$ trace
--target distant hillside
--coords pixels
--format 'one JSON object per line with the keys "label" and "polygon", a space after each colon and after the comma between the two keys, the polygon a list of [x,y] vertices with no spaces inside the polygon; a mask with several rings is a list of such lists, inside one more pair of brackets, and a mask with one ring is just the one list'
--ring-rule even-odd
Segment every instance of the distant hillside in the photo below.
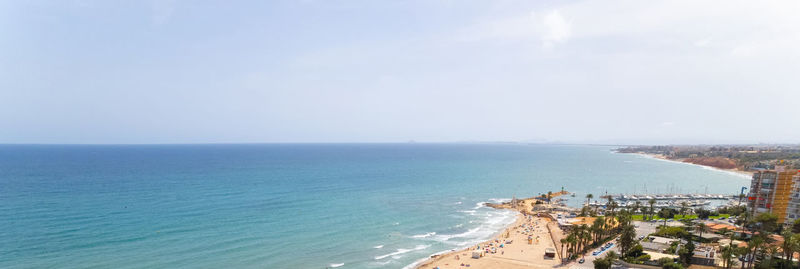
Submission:
{"label": "distant hillside", "polygon": [[731,159],[723,157],[695,157],[693,158],[688,158],[681,160],[684,162],[714,167],[724,169],[734,169],[738,168],[736,160]]}
{"label": "distant hillside", "polygon": [[745,171],[756,168],[769,169],[773,168],[776,164],[781,163],[795,169],[800,169],[800,145],[730,145],[732,146],[720,145],[709,146],[703,145],[688,145],[684,146],[632,146],[618,149],[617,151],[621,153],[642,153],[662,156],[667,159],[680,161],[719,168],[726,169],[737,169]]}

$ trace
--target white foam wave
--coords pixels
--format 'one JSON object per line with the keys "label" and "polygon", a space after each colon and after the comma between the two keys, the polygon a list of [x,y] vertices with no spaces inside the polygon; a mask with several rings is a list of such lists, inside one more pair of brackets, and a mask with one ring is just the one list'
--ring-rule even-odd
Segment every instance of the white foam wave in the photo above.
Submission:
{"label": "white foam wave", "polygon": [[477,211],[475,210],[461,210],[457,212],[466,213],[470,215],[473,216],[475,215]]}
{"label": "white foam wave", "polygon": [[436,234],[436,232],[430,232],[428,233],[416,235],[411,236],[414,238],[426,238]]}
{"label": "white foam wave", "polygon": [[474,234],[479,231],[482,227],[477,227],[475,228],[470,229],[467,231],[462,233],[445,235],[439,235],[435,237],[438,241],[447,241],[453,238],[463,238],[468,237]]}
{"label": "white foam wave", "polygon": [[446,250],[435,253],[430,255],[426,258],[422,258],[417,260],[410,264],[403,267],[403,269],[409,269],[416,268],[416,266],[425,261],[431,257],[436,255],[440,255],[443,254],[457,250],[458,249],[449,249],[451,250]]}
{"label": "white foam wave", "polygon": [[477,205],[471,209],[475,210],[485,207],[485,202],[479,202],[475,204]]}
{"label": "white foam wave", "polygon": [[393,262],[393,260],[388,260],[384,262],[377,261],[375,262],[379,265],[386,265]]}
{"label": "white foam wave", "polygon": [[337,264],[330,264],[329,267],[334,268],[340,267],[344,265],[344,263],[339,263]]}
{"label": "white foam wave", "polygon": [[[440,242],[452,245],[463,246],[484,241],[490,239],[490,237],[503,229],[508,225],[515,222],[517,212],[509,210],[503,210],[501,211],[496,211],[495,214],[486,214],[479,222],[479,226],[472,228],[460,233],[450,234],[439,234],[433,237],[434,240]],[[470,221],[472,224],[474,221]]]}
{"label": "white foam wave", "polygon": [[379,246],[375,246],[372,248],[379,249],[380,249],[384,247],[384,245],[377,245]]}
{"label": "white foam wave", "polygon": [[382,255],[374,257],[375,260],[379,260],[383,259],[387,257],[398,256],[398,255],[414,251],[416,251],[428,248],[431,245],[417,245],[415,248],[411,249],[406,249],[400,248],[398,249],[394,252],[384,255]]}

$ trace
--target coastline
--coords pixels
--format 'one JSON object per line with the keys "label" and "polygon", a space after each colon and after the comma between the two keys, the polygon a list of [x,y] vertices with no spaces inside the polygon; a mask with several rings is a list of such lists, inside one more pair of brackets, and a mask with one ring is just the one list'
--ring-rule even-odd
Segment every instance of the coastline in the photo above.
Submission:
{"label": "coastline", "polygon": [[[405,267],[417,269],[452,268],[463,268],[463,266],[475,266],[479,268],[551,268],[560,264],[560,253],[556,253],[556,258],[544,258],[544,249],[549,248],[558,249],[551,235],[551,229],[558,229],[558,225],[553,225],[553,221],[547,217],[536,214],[534,210],[535,198],[518,199],[518,207],[513,207],[510,202],[497,204],[487,203],[486,206],[501,210],[514,210],[518,211],[516,220],[512,223],[494,235],[489,240],[464,248],[440,252]],[[477,259],[471,257],[476,250],[482,253],[482,257]],[[538,255],[530,255],[531,251]]]}
{"label": "coastline", "polygon": [[[716,167],[712,166],[688,162],[684,158],[672,159],[667,157],[662,154],[657,154],[642,152],[635,153],[629,153],[634,154],[648,158],[656,159],[665,161],[697,166],[702,167],[707,169],[716,170],[722,172],[732,173],[749,178],[753,176],[753,172],[749,171],[743,170],[736,168],[729,169]],[[621,153],[624,154],[630,154],[628,153]]]}

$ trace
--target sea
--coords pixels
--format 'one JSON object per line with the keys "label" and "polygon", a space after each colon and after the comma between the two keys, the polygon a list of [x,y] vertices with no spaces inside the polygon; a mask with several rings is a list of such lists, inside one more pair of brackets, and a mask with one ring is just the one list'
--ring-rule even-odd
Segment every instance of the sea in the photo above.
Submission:
{"label": "sea", "polygon": [[492,237],[515,219],[515,212],[486,208],[485,202],[498,202],[563,190],[575,193],[566,203],[579,206],[588,192],[597,197],[606,193],[665,192],[735,194],[750,182],[747,176],[700,166],[656,159],[636,154],[616,154],[613,146],[505,144],[440,144],[404,143],[400,144],[218,144],[196,145],[0,145],[0,268],[410,268],[431,254],[464,248]]}

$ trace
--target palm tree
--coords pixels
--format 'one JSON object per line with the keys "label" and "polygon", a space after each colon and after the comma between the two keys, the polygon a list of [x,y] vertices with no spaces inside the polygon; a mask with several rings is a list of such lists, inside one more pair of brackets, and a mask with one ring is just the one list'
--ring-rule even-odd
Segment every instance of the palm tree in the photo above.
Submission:
{"label": "palm tree", "polygon": [[641,206],[641,202],[640,201],[636,201],[633,206],[633,211],[635,211],[631,213],[635,213],[640,210]]}
{"label": "palm tree", "polygon": [[575,252],[575,248],[577,241],[576,235],[571,232],[567,237],[566,240],[568,244],[568,255],[571,257]]}
{"label": "palm tree", "polygon": [[784,241],[780,248],[783,250],[783,259],[787,262],[781,263],[781,268],[788,262],[790,265],[792,262],[792,258],[794,253],[797,248],[797,241],[795,241],[799,238],[788,229],[781,233],[781,235],[784,239]]}
{"label": "palm tree", "polygon": [[748,243],[748,251],[751,256],[751,259],[749,259],[748,264],[748,268],[752,268],[754,264],[755,259],[758,255],[759,254],[761,249],[766,243],[764,239],[761,235],[757,235],[752,238]]}
{"label": "palm tree", "polygon": [[589,206],[590,201],[593,197],[594,196],[590,193],[586,195],[587,201],[587,206]]}
{"label": "palm tree", "polygon": [[654,211],[654,205],[656,202],[656,200],[655,199],[651,199],[648,201],[650,208],[649,207],[649,212],[650,218],[648,219],[652,219]]}
{"label": "palm tree", "polygon": [[658,215],[663,218],[663,225],[666,226],[667,220],[667,218],[669,215],[670,214],[668,209],[664,208],[662,209],[661,209]]}
{"label": "palm tree", "polygon": [[702,237],[703,233],[703,232],[707,231],[708,228],[707,227],[701,220],[696,226],[696,229],[699,234],[699,237]]}
{"label": "palm tree", "polygon": [[680,209],[679,211],[681,215],[685,218],[685,212],[687,211],[688,207],[688,206],[687,202],[684,201],[680,203]]}
{"label": "palm tree", "polygon": [[601,240],[603,234],[605,223],[605,219],[602,217],[597,217],[594,221],[590,229],[591,231],[594,235],[594,242],[597,242]]}
{"label": "palm tree", "polygon": [[561,240],[560,238],[561,248],[561,258],[564,258],[564,248],[566,243],[568,243],[567,239],[566,238],[562,238]]}
{"label": "palm tree", "polygon": [[763,248],[767,253],[767,267],[765,268],[772,268],[772,266],[774,259],[775,255],[779,252],[777,246],[769,245],[768,245],[764,248]]}
{"label": "palm tree", "polygon": [[741,251],[736,248],[738,247],[731,245],[729,245],[722,248],[723,262],[723,267],[726,268],[730,268],[733,264],[732,259],[736,254],[740,252]]}

